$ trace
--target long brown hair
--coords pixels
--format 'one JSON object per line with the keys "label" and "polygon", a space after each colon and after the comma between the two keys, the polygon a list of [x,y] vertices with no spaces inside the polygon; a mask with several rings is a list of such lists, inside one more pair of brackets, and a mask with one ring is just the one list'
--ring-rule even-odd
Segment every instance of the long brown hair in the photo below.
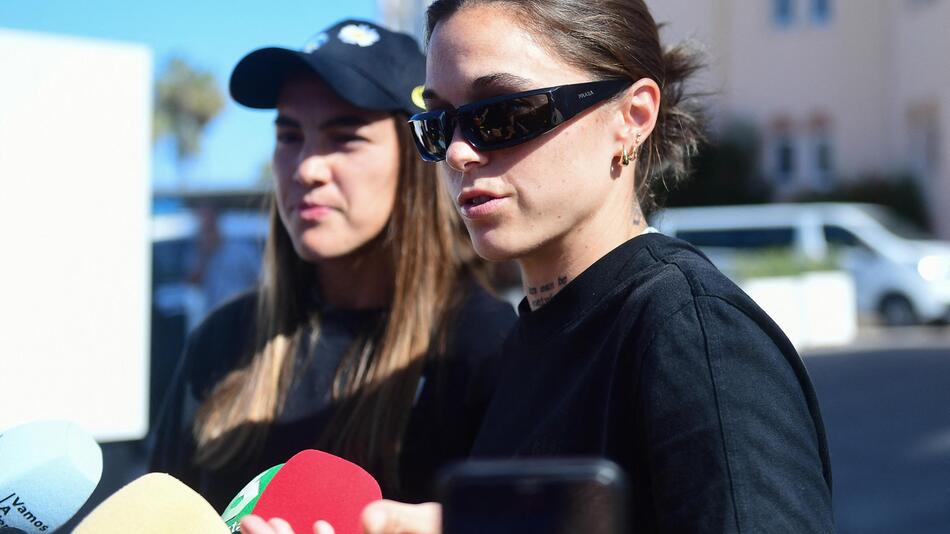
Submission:
{"label": "long brown hair", "polygon": [[[392,303],[379,330],[354,343],[338,369],[332,392],[337,409],[331,422],[314,445],[350,459],[382,478],[383,486],[395,486],[400,449],[426,356],[440,353],[439,340],[443,337],[456,286],[463,272],[470,271],[475,258],[442,181],[437,178],[435,166],[427,165],[417,156],[407,128],[405,115],[395,114],[400,155],[396,198],[389,222],[380,237],[368,246],[380,246],[392,256]],[[280,411],[290,386],[295,356],[307,332],[319,333],[319,317],[312,309],[312,290],[315,286],[314,266],[299,258],[272,202],[269,238],[265,247],[263,277],[258,293],[254,345],[244,364],[220,381],[199,410],[193,429],[197,445],[195,463],[214,470],[241,462],[258,453],[267,435],[268,427]]]}
{"label": "long brown hair", "polygon": [[701,108],[694,97],[686,92],[686,81],[703,66],[698,55],[683,44],[663,50],[660,43],[659,28],[643,0],[435,0],[427,10],[427,33],[430,37],[437,23],[470,6],[493,4],[513,10],[525,30],[541,39],[555,53],[569,64],[600,78],[654,79],[661,89],[661,107],[653,132],[640,149],[640,157],[636,160],[637,196],[642,211],[649,216],[665,193],[687,178],[690,162],[704,136]]}

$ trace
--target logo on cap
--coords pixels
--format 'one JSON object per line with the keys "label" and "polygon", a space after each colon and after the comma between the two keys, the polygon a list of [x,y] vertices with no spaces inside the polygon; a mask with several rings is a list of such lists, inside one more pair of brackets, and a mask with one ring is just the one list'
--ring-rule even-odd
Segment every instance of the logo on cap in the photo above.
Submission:
{"label": "logo on cap", "polygon": [[302,49],[303,52],[308,54],[322,47],[328,40],[329,36],[325,33],[320,33],[313,37],[308,41],[305,44]]}
{"label": "logo on cap", "polygon": [[420,85],[414,88],[411,94],[411,99],[413,103],[419,108],[423,110],[427,110],[423,96],[424,86]]}
{"label": "logo on cap", "polygon": [[338,36],[339,40],[343,43],[357,45],[361,47],[368,47],[379,41],[380,37],[379,33],[373,28],[364,24],[350,24],[340,29]]}

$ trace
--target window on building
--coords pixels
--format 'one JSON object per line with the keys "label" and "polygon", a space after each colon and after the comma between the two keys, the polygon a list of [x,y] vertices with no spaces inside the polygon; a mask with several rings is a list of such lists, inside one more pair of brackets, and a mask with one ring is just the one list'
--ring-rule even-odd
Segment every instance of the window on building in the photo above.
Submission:
{"label": "window on building", "polygon": [[782,27],[791,25],[794,22],[795,0],[773,0],[773,20],[775,24]]}
{"label": "window on building", "polygon": [[819,189],[830,189],[834,185],[833,166],[833,153],[831,141],[828,135],[819,135],[814,141],[813,149],[814,153],[813,156],[814,159],[816,184]]}
{"label": "window on building", "polygon": [[835,164],[833,139],[830,120],[826,115],[816,114],[811,121],[809,133],[809,150],[808,159],[810,167],[807,171],[811,178],[811,185],[818,190],[830,190],[834,185]]}
{"label": "window on building", "polygon": [[787,133],[783,133],[776,138],[774,150],[775,166],[775,175],[780,185],[787,185],[793,181],[796,171],[796,153],[794,141],[791,135]]}
{"label": "window on building", "polygon": [[821,174],[825,175],[828,174],[832,171],[832,150],[830,141],[825,135],[817,141],[815,149],[816,170]]}
{"label": "window on building", "polygon": [[829,22],[832,16],[832,0],[811,0],[811,18],[814,23],[820,24],[824,24]]}

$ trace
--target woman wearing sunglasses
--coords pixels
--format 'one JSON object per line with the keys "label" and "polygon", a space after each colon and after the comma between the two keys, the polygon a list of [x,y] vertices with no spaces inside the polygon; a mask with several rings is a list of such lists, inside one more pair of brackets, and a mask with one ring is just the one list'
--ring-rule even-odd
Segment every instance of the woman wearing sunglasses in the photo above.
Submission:
{"label": "woman wearing sunglasses", "polygon": [[[601,456],[617,462],[629,476],[631,532],[771,532],[812,533],[833,531],[830,461],[817,400],[800,356],[766,314],[692,246],[650,230],[644,216],[655,208],[657,195],[684,177],[687,160],[696,148],[701,126],[684,99],[684,83],[698,65],[685,48],[661,49],[656,24],[643,0],[436,0],[428,10],[427,111],[410,119],[422,158],[445,163],[446,181],[479,255],[492,260],[514,259],[521,266],[525,294],[518,324],[504,345],[505,368],[473,447],[472,457]],[[366,532],[439,532],[439,506],[409,506],[383,501],[363,512]]]}
{"label": "woman wearing sunglasses", "polygon": [[192,335],[156,431],[152,470],[167,471],[193,486],[220,510],[255,476],[306,448],[318,448],[346,457],[374,473],[387,495],[412,500],[429,499],[430,478],[440,465],[468,454],[495,378],[496,354],[515,317],[511,306],[490,296],[475,279],[476,257],[434,167],[419,161],[405,121],[418,110],[425,61],[414,39],[367,22],[347,20],[322,31],[300,51],[268,47],[249,54],[234,68],[230,88],[235,101],[252,108],[276,109],[274,161],[275,191],[263,278],[257,290],[216,310]]}

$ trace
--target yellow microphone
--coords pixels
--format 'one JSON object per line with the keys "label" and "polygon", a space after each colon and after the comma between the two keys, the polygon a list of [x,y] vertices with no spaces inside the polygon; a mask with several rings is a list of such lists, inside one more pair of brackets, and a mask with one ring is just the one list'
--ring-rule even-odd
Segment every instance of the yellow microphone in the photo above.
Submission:
{"label": "yellow microphone", "polygon": [[92,511],[74,530],[72,534],[229,534],[230,530],[209,503],[196,492],[178,480],[164,473],[149,473],[133,481],[108,498]]}

